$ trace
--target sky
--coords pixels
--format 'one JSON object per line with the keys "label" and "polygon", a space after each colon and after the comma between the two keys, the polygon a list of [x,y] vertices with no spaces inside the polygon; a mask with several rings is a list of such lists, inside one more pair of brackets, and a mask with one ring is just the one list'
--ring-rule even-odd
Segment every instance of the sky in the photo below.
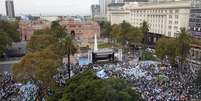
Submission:
{"label": "sky", "polygon": [[[90,8],[91,4],[98,4],[98,1],[100,0],[13,0],[14,2],[15,10],[15,14],[18,15],[25,15],[29,14],[34,15],[69,15],[87,15],[91,14]],[[0,14],[1,14],[5,15],[6,11],[5,10],[5,0],[0,0]]]}

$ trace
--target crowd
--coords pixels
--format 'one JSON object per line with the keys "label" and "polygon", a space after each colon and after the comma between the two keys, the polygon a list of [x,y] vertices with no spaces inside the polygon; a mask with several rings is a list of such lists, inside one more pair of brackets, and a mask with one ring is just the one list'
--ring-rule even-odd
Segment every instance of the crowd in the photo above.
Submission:
{"label": "crowd", "polygon": [[[191,99],[201,99],[201,92],[200,90],[196,88],[196,86],[193,82],[193,76],[190,69],[185,67],[185,71],[179,72],[178,72],[173,68],[169,65],[163,65],[162,66],[160,62],[150,61],[135,62],[137,61],[133,62],[121,62],[117,63],[99,64],[92,64],[85,66],[81,66],[77,64],[73,65],[71,65],[71,76],[76,75],[85,70],[92,69],[97,72],[97,76],[102,77],[101,74],[104,74],[106,80],[109,77],[116,77],[127,80],[133,87],[131,88],[135,89],[141,94],[145,101],[188,101]],[[16,83],[11,74],[7,73],[4,73],[2,77],[3,77],[0,88],[0,100],[2,99],[6,99],[9,97],[14,94],[18,94],[21,99],[35,99],[37,90],[37,86],[36,86],[31,83],[29,83],[25,85],[20,85]],[[64,86],[68,80],[68,71],[66,65],[62,66],[64,67],[58,68],[58,73],[52,77],[56,81],[60,87]]]}
{"label": "crowd", "polygon": [[[185,67],[185,71],[181,72],[180,73],[175,70],[169,65],[162,66],[160,62],[149,61],[145,61],[143,62],[124,62],[109,64],[95,64],[88,66],[73,65],[71,66],[73,75],[77,74],[87,69],[92,69],[97,71],[97,76],[104,78],[110,77],[116,77],[120,78],[125,79],[140,93],[145,100],[146,101],[189,101],[189,99],[201,99],[201,92],[196,86],[193,82],[193,76],[190,69]],[[104,77],[100,73],[104,74]],[[105,73],[108,74],[105,77]],[[65,81],[65,79],[62,80]]]}
{"label": "crowd", "polygon": [[3,99],[7,99],[11,96],[17,92],[18,92],[19,88],[18,90],[18,85],[13,78],[13,77],[10,73],[4,72],[6,73],[1,74],[1,78],[2,80],[0,82],[0,100]]}

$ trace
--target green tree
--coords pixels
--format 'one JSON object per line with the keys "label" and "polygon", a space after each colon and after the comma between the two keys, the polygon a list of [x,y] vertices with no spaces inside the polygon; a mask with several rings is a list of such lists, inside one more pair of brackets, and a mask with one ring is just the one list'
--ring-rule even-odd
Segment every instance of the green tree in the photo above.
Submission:
{"label": "green tree", "polygon": [[121,42],[122,38],[121,31],[120,30],[120,26],[116,24],[112,25],[112,31],[110,33],[111,36],[114,41],[117,42],[115,41]]}
{"label": "green tree", "polygon": [[143,21],[141,25],[141,29],[144,35],[144,45],[147,40],[147,34],[149,31],[149,26],[148,22],[144,21]]}
{"label": "green tree", "polygon": [[44,90],[44,93],[46,93],[48,88],[52,89],[53,88],[54,88],[56,84],[54,80],[52,79],[53,75],[55,75],[59,66],[60,61],[57,55],[56,55],[52,52],[49,50],[45,49],[45,50],[39,52],[29,53],[25,55],[22,59],[20,63],[14,64],[12,68],[12,71],[16,80],[20,82],[26,83],[28,81],[32,80],[36,80],[41,81],[41,84]]}
{"label": "green tree", "polygon": [[128,33],[126,35],[126,39],[127,39],[129,43],[141,43],[143,39],[144,36],[141,30],[137,27],[131,27],[128,31]]}
{"label": "green tree", "polygon": [[0,21],[0,56],[4,55],[2,54],[5,53],[6,49],[13,43],[11,42],[15,42],[20,41],[20,35],[18,31],[16,30],[18,30],[18,26],[17,22],[10,22],[4,21]]}
{"label": "green tree", "polygon": [[9,38],[10,36],[10,38],[12,42],[16,42],[20,41],[20,34],[18,30],[19,29],[18,22],[12,22],[4,21],[0,21],[0,32],[8,33],[7,34]]}
{"label": "green tree", "polygon": [[70,73],[71,69],[70,71],[70,55],[74,55],[76,53],[77,49],[76,45],[75,44],[71,38],[70,37],[66,37],[64,38],[59,42],[61,46],[61,50],[63,51],[63,55],[67,55],[68,62],[67,60],[68,65],[67,68],[68,66],[68,71],[69,77],[69,79],[71,74]]}
{"label": "green tree", "polygon": [[95,76],[94,72],[90,71],[86,71],[78,75],[70,80],[68,84],[66,85],[65,90],[62,97],[59,101],[141,101],[141,97],[140,96],[136,91],[131,89],[128,85],[126,81],[119,79],[115,78],[111,78],[104,80],[100,79]]}
{"label": "green tree", "polygon": [[27,48],[29,52],[33,52],[40,51],[47,48],[51,45],[55,44],[56,40],[57,42],[56,38],[51,35],[47,34],[44,34],[40,35],[33,35],[29,41],[27,47]]}
{"label": "green tree", "polygon": [[176,61],[176,57],[178,56],[178,41],[176,39],[172,38],[162,38],[158,40],[156,44],[156,53],[159,58],[163,60],[167,56],[170,63],[170,64],[174,65]]}
{"label": "green tree", "polygon": [[58,21],[53,21],[51,25],[51,34],[55,37],[59,39],[63,38],[68,35],[67,34],[67,33],[64,26],[63,28]]}
{"label": "green tree", "polygon": [[177,37],[178,41],[178,52],[181,68],[183,65],[183,64],[186,60],[189,55],[190,49],[190,45],[192,41],[190,36],[187,30],[185,29],[187,28],[181,28],[180,31],[178,39]]}
{"label": "green tree", "polygon": [[8,34],[4,32],[0,32],[0,55],[1,57],[6,50],[9,45],[11,45],[11,38],[7,35]]}
{"label": "green tree", "polygon": [[127,39],[126,35],[128,35],[129,31],[130,30],[132,26],[128,23],[126,21],[122,21],[124,22],[120,23],[120,26],[119,24],[122,38],[122,42],[125,46]]}
{"label": "green tree", "polygon": [[101,36],[109,38],[110,37],[110,33],[112,29],[112,27],[110,23],[110,22],[105,21],[101,21],[100,23],[99,21],[99,24],[101,32]]}

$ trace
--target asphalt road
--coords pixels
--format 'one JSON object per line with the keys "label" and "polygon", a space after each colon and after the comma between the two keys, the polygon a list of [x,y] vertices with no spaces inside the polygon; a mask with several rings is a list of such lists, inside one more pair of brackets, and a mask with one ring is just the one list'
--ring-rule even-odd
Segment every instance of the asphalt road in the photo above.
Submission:
{"label": "asphalt road", "polygon": [[4,72],[11,72],[12,65],[19,62],[19,60],[15,60],[11,61],[0,61],[0,74]]}

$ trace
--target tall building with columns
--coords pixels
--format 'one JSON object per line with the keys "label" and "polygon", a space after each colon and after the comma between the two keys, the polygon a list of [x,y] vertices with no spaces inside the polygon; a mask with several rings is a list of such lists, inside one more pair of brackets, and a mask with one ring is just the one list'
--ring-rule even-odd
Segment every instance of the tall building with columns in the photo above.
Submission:
{"label": "tall building with columns", "polygon": [[112,24],[118,24],[124,20],[128,22],[132,25],[138,27],[140,26],[143,21],[147,21],[149,25],[150,29],[150,33],[155,33],[170,37],[177,37],[181,27],[189,28],[189,18],[191,5],[191,1],[185,1],[181,0],[183,1],[166,2],[154,3],[148,2],[150,3],[137,3],[137,2],[129,4],[125,4],[120,10],[116,9],[108,9],[108,18],[107,18],[111,23]]}

